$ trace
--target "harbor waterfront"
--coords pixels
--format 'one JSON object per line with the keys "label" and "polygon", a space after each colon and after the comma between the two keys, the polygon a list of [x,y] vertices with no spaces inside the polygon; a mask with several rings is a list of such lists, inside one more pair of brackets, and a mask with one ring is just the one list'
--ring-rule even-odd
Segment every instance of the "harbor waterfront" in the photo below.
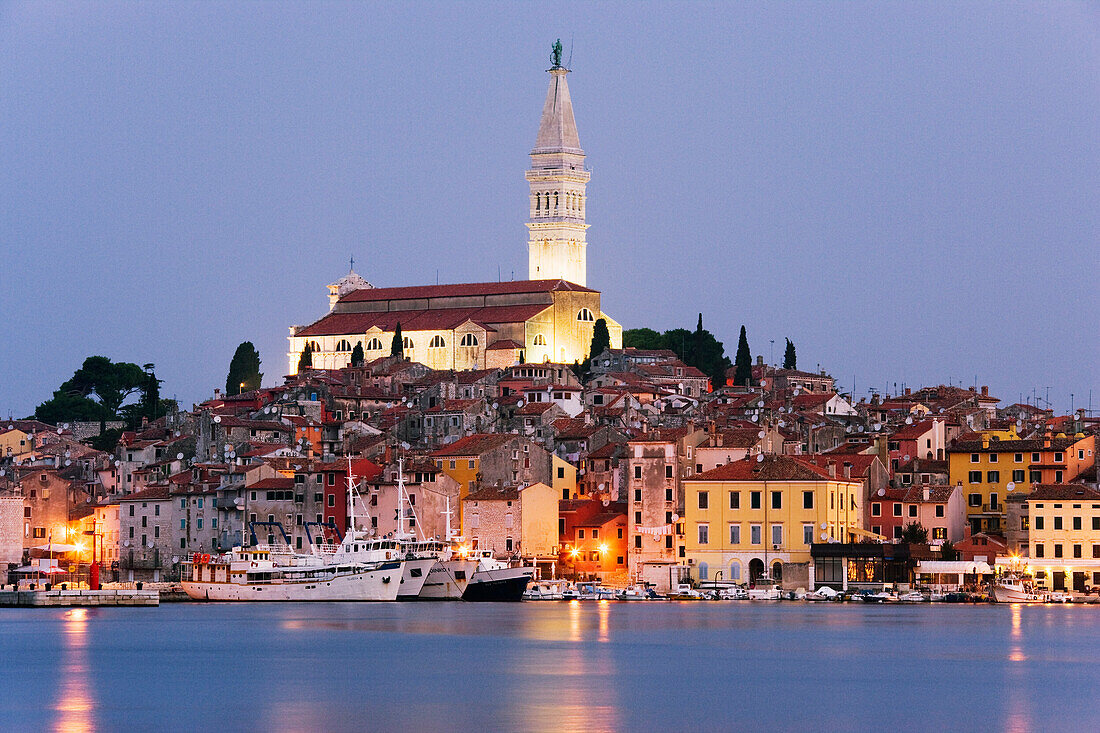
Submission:
{"label": "harbor waterfront", "polygon": [[1100,679],[1100,609],[1089,606],[954,605],[888,606],[858,604],[549,602],[513,604],[295,604],[171,604],[149,609],[23,609],[3,611],[0,664],[8,683],[0,704],[0,720],[18,720],[24,730],[194,729],[216,719],[221,730],[608,730],[631,729],[915,730],[974,728],[1017,731],[1097,728],[1100,714],[1093,702]]}

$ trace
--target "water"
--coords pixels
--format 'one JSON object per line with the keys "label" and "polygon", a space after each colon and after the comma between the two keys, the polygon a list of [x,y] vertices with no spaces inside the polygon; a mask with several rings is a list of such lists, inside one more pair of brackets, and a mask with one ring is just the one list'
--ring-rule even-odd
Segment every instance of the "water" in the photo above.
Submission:
{"label": "water", "polygon": [[1100,608],[1075,606],[882,606],[781,603],[606,603],[531,602],[520,604],[172,604],[146,609],[0,610],[0,728],[23,730],[415,730],[870,730],[874,729],[1087,730],[1100,728]]}

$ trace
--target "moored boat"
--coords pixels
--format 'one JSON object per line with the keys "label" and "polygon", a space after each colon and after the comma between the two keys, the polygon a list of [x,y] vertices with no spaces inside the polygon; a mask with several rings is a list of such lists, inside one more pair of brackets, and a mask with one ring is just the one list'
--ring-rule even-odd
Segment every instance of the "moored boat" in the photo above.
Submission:
{"label": "moored boat", "polygon": [[1012,574],[1006,574],[994,583],[993,594],[995,601],[1001,603],[1045,603],[1050,602],[1050,595],[1035,588],[1031,582]]}

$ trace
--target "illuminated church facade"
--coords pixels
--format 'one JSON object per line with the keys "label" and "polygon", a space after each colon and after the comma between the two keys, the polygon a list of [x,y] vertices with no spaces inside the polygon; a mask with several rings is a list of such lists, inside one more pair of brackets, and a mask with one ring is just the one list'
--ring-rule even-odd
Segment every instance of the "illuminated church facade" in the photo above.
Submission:
{"label": "illuminated church facade", "polygon": [[621,326],[601,311],[601,293],[586,286],[586,186],[591,174],[584,168],[585,154],[581,148],[566,78],[569,71],[556,61],[549,71],[550,82],[527,178],[530,187],[529,236],[529,281],[377,288],[353,271],[329,286],[329,313],[310,325],[290,327],[287,374],[295,375],[303,349],[310,347],[313,368],[330,369],[348,367],[355,344],[362,343],[366,361],[389,355],[395,330],[400,323],[404,357],[435,369],[465,370],[508,366],[522,361],[572,363],[587,359],[596,319],[606,321],[612,348],[621,348]]}

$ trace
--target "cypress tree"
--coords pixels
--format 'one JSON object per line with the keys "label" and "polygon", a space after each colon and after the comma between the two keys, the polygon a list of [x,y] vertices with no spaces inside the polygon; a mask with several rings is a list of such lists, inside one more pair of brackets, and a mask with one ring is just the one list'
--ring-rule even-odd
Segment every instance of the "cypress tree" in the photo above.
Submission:
{"label": "cypress tree", "polygon": [[796,369],[797,360],[795,347],[793,343],[790,339],[786,339],[786,347],[783,366],[784,369]]}
{"label": "cypress tree", "polygon": [[364,365],[365,357],[363,346],[361,341],[358,341],[351,354],[351,367],[360,367]]}
{"label": "cypress tree", "polygon": [[233,395],[260,387],[263,375],[259,371],[261,361],[257,350],[249,340],[241,343],[237,348],[231,360],[226,380],[225,394]]}
{"label": "cypress tree", "polygon": [[610,338],[605,319],[601,318],[594,323],[594,331],[589,352],[589,362],[594,358],[610,347]]}
{"label": "cypress tree", "polygon": [[402,358],[403,356],[403,340],[400,322],[397,322],[393,338],[391,344],[391,356]]}
{"label": "cypress tree", "polygon": [[751,354],[747,340],[746,328],[743,324],[741,327],[734,365],[735,369],[734,384],[740,386],[748,386],[751,381]]}
{"label": "cypress tree", "polygon": [[312,350],[311,346],[307,341],[307,343],[301,354],[298,364],[297,370],[300,372],[312,368]]}

